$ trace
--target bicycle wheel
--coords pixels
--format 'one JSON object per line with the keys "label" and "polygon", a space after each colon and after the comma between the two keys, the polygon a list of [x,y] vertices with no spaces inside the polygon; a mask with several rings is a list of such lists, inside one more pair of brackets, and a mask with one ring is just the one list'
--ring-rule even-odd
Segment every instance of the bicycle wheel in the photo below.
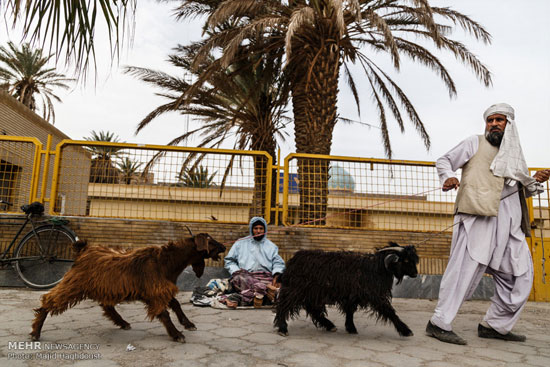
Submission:
{"label": "bicycle wheel", "polygon": [[32,288],[41,289],[52,287],[60,282],[64,275],[72,265],[74,260],[74,253],[72,245],[76,240],[74,234],[68,229],[61,226],[49,225],[36,228],[36,233],[31,231],[21,240],[16,249],[14,255],[18,259],[15,263],[16,271],[25,284]]}

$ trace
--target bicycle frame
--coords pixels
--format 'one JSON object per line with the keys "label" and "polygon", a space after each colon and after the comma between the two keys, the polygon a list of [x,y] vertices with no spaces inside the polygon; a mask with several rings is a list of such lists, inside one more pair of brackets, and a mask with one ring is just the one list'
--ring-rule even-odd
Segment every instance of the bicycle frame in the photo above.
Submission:
{"label": "bicycle frame", "polygon": [[[38,243],[42,251],[42,245],[40,241],[40,238],[36,232],[36,228],[35,223],[32,219],[33,214],[29,214],[25,216],[25,220],[12,240],[9,245],[0,256],[0,264],[2,265],[13,262],[23,259],[24,258],[9,257],[8,254],[14,245],[16,244],[17,240],[29,222],[31,223],[32,231],[38,239]],[[24,259],[35,258],[33,257],[25,257]],[[20,218],[18,217],[12,217],[15,218]]]}
{"label": "bicycle frame", "polygon": [[13,238],[9,245],[0,256],[0,262],[5,263],[15,261],[11,258],[7,257],[7,255],[16,242],[20,235],[31,220],[27,215],[24,222],[19,229],[17,233]]}

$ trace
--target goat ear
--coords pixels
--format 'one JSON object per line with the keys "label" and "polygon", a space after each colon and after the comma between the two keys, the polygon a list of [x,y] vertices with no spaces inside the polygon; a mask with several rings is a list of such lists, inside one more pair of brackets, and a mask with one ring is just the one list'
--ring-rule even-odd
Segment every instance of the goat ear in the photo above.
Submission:
{"label": "goat ear", "polygon": [[388,270],[389,271],[392,264],[397,262],[399,259],[399,257],[395,254],[391,253],[393,254],[388,254],[384,259],[384,263],[386,270]]}
{"label": "goat ear", "polygon": [[200,262],[193,264],[192,263],[192,268],[198,278],[199,278],[203,275],[205,266],[205,264],[204,260],[201,259]]}
{"label": "goat ear", "polygon": [[194,237],[194,241],[196,246],[197,251],[207,251],[208,253],[208,236],[202,232]]}

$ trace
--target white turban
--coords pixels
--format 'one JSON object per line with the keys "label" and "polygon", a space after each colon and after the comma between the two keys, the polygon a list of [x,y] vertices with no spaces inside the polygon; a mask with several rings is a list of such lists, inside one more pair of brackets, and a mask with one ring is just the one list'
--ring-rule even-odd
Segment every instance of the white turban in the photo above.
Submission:
{"label": "white turban", "polygon": [[495,104],[489,107],[483,114],[484,120],[486,123],[488,117],[495,114],[500,114],[505,115],[508,119],[513,121],[515,118],[515,113],[513,107],[505,103],[498,103],[500,104]]}
{"label": "white turban", "polygon": [[527,196],[535,195],[539,189],[536,180],[530,176],[528,167],[525,160],[521,147],[518,132],[516,126],[514,109],[509,105],[505,103],[499,103],[491,106],[483,113],[485,123],[488,117],[497,114],[501,114],[507,117],[507,122],[501,144],[498,152],[490,166],[491,170],[495,176],[508,178],[507,183],[512,186],[515,185],[515,181],[519,181],[529,192]]}

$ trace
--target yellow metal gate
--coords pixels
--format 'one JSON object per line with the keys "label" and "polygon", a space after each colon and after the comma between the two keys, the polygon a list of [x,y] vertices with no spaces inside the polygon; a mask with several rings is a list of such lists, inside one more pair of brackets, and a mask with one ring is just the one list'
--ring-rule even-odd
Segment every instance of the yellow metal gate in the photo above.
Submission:
{"label": "yellow metal gate", "polygon": [[[534,301],[550,302],[550,208],[549,201],[550,193],[549,184],[547,181],[544,185],[545,191],[540,195],[528,200],[531,221],[532,225],[531,238],[527,239],[532,254],[534,267],[534,282],[531,294],[530,299]],[[536,171],[544,168],[529,168],[532,174]]]}
{"label": "yellow metal gate", "polygon": [[9,212],[18,212],[20,205],[26,204],[36,199],[38,188],[40,169],[40,155],[42,151],[42,145],[38,139],[29,137],[24,137],[4,136],[0,135],[0,198],[13,204],[10,208],[0,208]]}

